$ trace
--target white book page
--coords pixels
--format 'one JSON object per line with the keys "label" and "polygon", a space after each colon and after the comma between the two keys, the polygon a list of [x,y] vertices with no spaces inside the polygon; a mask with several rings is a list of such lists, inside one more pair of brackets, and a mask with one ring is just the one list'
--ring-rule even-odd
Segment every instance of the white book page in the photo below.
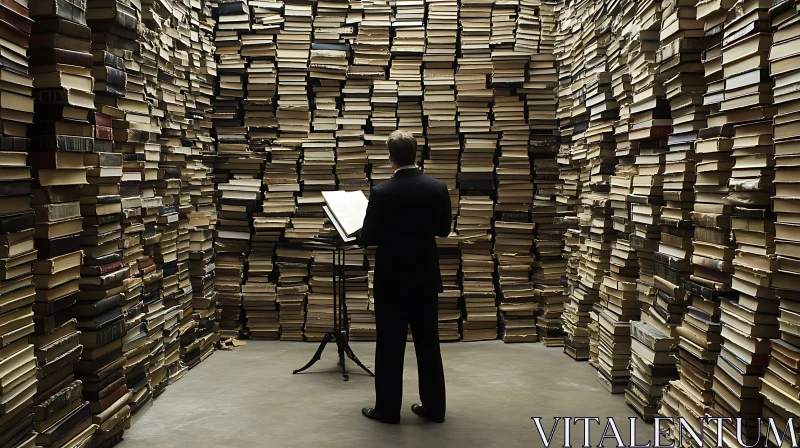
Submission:
{"label": "white book page", "polygon": [[362,227],[368,204],[368,201],[361,190],[353,191],[349,192],[338,190],[336,191],[323,191],[322,194],[326,203],[344,231],[349,236],[351,236]]}

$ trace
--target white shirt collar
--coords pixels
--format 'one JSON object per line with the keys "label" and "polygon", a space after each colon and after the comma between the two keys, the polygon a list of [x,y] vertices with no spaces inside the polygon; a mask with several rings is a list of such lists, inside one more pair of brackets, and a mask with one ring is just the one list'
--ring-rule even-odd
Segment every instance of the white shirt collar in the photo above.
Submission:
{"label": "white shirt collar", "polygon": [[403,170],[416,168],[418,167],[414,164],[410,164],[412,165],[408,165],[402,166],[395,170],[394,173],[395,174],[400,171]]}

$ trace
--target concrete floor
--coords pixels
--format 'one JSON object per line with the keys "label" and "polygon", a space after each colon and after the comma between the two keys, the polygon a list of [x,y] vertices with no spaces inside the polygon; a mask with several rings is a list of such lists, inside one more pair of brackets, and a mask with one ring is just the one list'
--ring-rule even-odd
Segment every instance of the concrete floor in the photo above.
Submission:
{"label": "concrete floor", "polygon": [[[442,447],[543,447],[531,416],[542,416],[546,435],[555,416],[599,416],[604,424],[592,428],[591,443],[597,445],[608,415],[615,417],[622,437],[628,443],[628,417],[636,414],[625,404],[624,395],[610,395],[595,379],[596,371],[587,363],[575,363],[558,348],[547,348],[540,344],[504,344],[500,341],[442,344],[447,390],[447,421],[441,425],[425,422],[410,412],[410,404],[418,402],[416,364],[411,346],[406,351],[404,402],[400,425],[386,425],[361,417],[360,408],[374,404],[373,378],[356,372],[354,364],[347,362],[353,373],[349,382],[343,382],[336,366],[335,346],[329,346],[318,363],[305,374],[292,375],[292,370],[306,364],[318,346],[307,343],[251,341],[231,352],[218,351],[165,391],[126,434],[120,448],[221,447]],[[352,343],[353,350],[371,368],[374,357],[374,343]],[[641,422],[636,427],[642,444],[652,437],[652,426]],[[582,426],[573,426],[572,446],[582,445]],[[560,424],[552,446],[563,446],[563,428]],[[615,446],[611,438],[606,446]]]}

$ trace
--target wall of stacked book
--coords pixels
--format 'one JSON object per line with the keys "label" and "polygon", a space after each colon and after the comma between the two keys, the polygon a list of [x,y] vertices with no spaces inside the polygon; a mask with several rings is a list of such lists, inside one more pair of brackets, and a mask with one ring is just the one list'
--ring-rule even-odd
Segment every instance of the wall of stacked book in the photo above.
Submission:
{"label": "wall of stacked book", "polygon": [[[576,205],[578,222],[565,233],[564,254],[568,261],[567,279],[570,301],[563,312],[567,354],[595,365],[599,381],[613,393],[624,393],[628,403],[643,416],[685,417],[699,435],[701,417],[744,416],[743,444],[754,444],[760,435],[756,417],[773,417],[780,426],[800,411],[797,382],[800,359],[800,326],[797,252],[800,194],[797,188],[800,64],[800,5],[793,1],[664,0],[638,1],[569,2],[559,11],[555,52],[558,60],[558,117],[562,140],[557,160],[563,188],[558,194],[559,203]],[[721,428],[705,425],[706,436],[735,446],[736,424],[728,421]]]}
{"label": "wall of stacked book", "polygon": [[[566,218],[575,210],[554,200],[561,185],[557,160],[555,28],[558,4],[544,1],[382,1],[238,0],[217,2],[218,20],[214,38],[219,76],[211,114],[218,143],[213,175],[219,195],[219,221],[214,229],[221,336],[316,341],[332,328],[332,255],[309,245],[315,237],[336,235],[322,210],[322,191],[340,189],[365,191],[393,175],[384,142],[394,129],[413,131],[420,145],[419,164],[424,171],[446,182],[451,192],[453,232],[439,243],[445,290],[440,297],[440,333],[442,341],[497,339],[563,345],[561,315],[568,297],[560,283],[566,264],[560,247],[564,231],[577,223]],[[354,340],[375,340],[371,282],[375,250],[348,252],[346,275],[350,334]]]}
{"label": "wall of stacked book", "polygon": [[216,74],[211,3],[204,1],[11,0],[0,2],[0,132],[0,240],[0,432],[3,446],[112,446],[122,439],[123,431],[169,385],[212,352],[217,338],[215,305],[213,229],[217,219],[212,173],[215,149],[210,112]]}

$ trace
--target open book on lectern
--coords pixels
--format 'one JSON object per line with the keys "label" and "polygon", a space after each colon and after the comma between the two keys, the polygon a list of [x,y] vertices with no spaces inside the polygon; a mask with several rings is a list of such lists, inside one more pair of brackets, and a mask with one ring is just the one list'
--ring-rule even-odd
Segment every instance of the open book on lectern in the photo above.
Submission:
{"label": "open book on lectern", "polygon": [[337,191],[323,191],[322,194],[327,205],[323,208],[344,242],[350,242],[356,239],[355,234],[362,227],[368,204],[368,200],[361,190],[351,191],[335,190]]}

